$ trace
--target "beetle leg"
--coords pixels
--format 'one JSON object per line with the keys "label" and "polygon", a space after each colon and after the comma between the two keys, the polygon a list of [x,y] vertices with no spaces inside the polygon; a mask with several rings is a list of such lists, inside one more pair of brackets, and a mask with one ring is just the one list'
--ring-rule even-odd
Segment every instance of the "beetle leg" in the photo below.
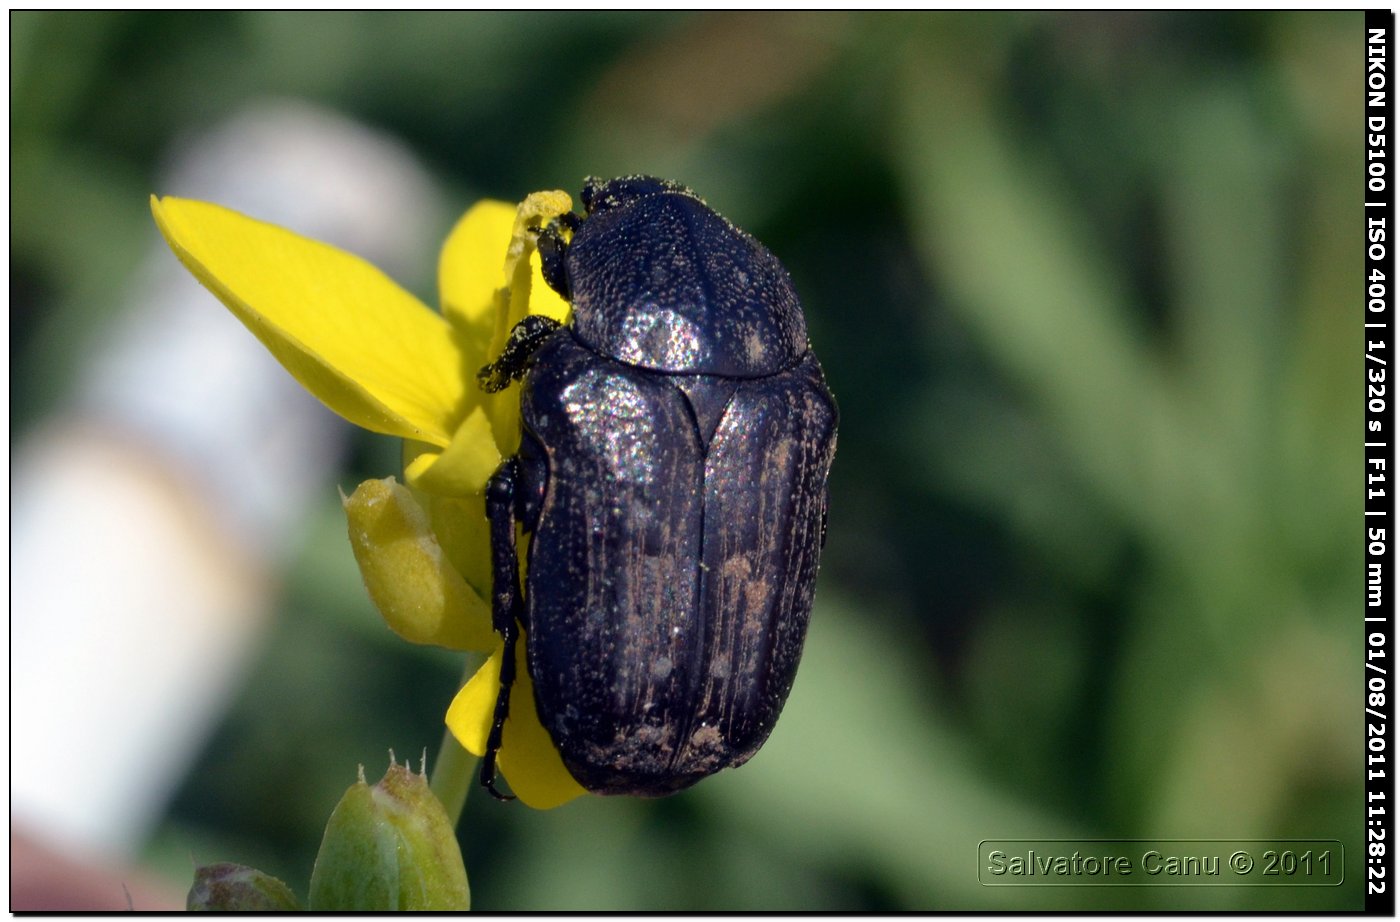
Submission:
{"label": "beetle leg", "polygon": [[518,466],[516,458],[507,458],[488,482],[486,501],[487,514],[490,524],[492,561],[492,605],[493,627],[502,634],[504,641],[499,690],[480,774],[481,783],[497,800],[514,800],[514,796],[504,794],[496,789],[496,758],[502,743],[504,725],[509,713],[509,697],[515,678],[516,664],[515,647],[520,633],[521,597],[516,549],[516,527],[515,500]]}
{"label": "beetle leg", "polygon": [[522,378],[529,366],[531,357],[543,342],[562,325],[546,315],[532,314],[525,317],[512,329],[499,357],[494,361],[482,367],[477,374],[479,384],[485,392],[494,393],[502,390],[513,381]]}

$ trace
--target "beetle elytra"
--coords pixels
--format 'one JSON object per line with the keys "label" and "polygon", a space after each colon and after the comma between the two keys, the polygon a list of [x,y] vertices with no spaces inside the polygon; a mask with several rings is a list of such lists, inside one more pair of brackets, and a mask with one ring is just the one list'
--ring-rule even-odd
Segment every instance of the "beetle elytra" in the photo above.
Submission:
{"label": "beetle elytra", "polygon": [[[501,358],[481,370],[482,386],[495,391],[521,376],[522,447],[492,477],[486,498],[492,538],[493,621],[506,643],[498,701],[481,780],[494,793],[495,765],[515,670],[514,646],[523,631],[538,713],[574,779],[593,793],[661,796],[682,789],[717,770],[746,762],[767,739],[792,686],[807,628],[827,512],[827,478],[835,452],[837,409],[807,340],[806,322],[786,269],[763,245],[719,216],[691,191],[674,182],[641,176],[585,181],[583,215],[567,214],[538,233],[545,280],[572,304],[567,326],[533,316],[516,327]],[[515,546],[517,523],[531,536],[521,588]]]}

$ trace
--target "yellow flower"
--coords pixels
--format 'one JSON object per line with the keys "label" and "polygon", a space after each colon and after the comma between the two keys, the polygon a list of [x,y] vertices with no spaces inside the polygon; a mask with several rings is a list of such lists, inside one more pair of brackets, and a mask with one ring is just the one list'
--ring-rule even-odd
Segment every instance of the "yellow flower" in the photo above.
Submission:
{"label": "yellow flower", "polygon": [[[508,332],[528,311],[565,320],[569,306],[543,283],[528,227],[540,225],[573,207],[566,192],[532,194],[518,208],[495,200],[478,203],[458,222],[444,245],[438,269],[442,313],[434,312],[367,262],[342,251],[212,204],[172,198],[151,199],[156,223],[181,262],[242,321],[297,380],[331,409],[358,426],[404,439],[405,487],[390,479],[365,482],[345,502],[354,551],[370,594],[390,627],[410,641],[491,653],[485,664],[457,695],[447,714],[448,726],[466,749],[483,755],[498,687],[503,644],[491,627],[489,543],[483,488],[502,458],[515,454],[520,439],[518,384],[491,396],[479,390],[475,371],[498,355]],[[549,809],[584,792],[565,767],[537,716],[522,645],[498,766],[515,793],[527,805]]]}

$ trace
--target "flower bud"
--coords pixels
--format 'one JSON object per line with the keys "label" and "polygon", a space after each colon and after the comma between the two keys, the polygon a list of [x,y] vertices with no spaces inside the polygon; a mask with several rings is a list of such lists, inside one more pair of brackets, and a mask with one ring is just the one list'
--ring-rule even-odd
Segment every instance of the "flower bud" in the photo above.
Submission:
{"label": "flower bud", "polygon": [[295,911],[301,908],[291,889],[280,880],[255,869],[232,863],[217,863],[196,868],[194,883],[188,894],[186,907],[188,911],[270,911],[274,912]]}
{"label": "flower bud", "polygon": [[393,762],[382,780],[371,788],[362,778],[346,792],[328,821],[310,882],[309,908],[314,911],[436,911],[469,909],[470,898],[466,873],[455,833],[442,807],[423,776]]}

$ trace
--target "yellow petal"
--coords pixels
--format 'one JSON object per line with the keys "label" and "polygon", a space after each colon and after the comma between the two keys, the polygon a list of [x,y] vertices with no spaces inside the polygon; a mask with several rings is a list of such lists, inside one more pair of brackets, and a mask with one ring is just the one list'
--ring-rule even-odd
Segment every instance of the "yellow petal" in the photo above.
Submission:
{"label": "yellow petal", "polygon": [[433,529],[449,558],[469,584],[485,599],[491,599],[491,566],[489,522],[487,518],[484,493],[457,498],[440,497],[429,494],[419,494],[426,498],[426,508],[431,516]]}
{"label": "yellow petal", "polygon": [[446,717],[446,724],[463,748],[481,758],[486,752],[496,701],[500,686],[500,669],[503,657],[503,643],[498,640],[495,649],[469,681],[460,689],[450,705]]}
{"label": "yellow petal", "polygon": [[444,556],[426,514],[407,489],[390,478],[363,482],[343,503],[347,517],[352,548],[369,595],[390,628],[408,641],[463,650],[489,651],[498,639],[491,626],[490,601],[472,589]]}
{"label": "yellow petal", "polygon": [[490,361],[489,351],[507,295],[503,261],[516,221],[516,206],[493,200],[483,200],[468,210],[451,231],[440,254],[438,274],[440,295],[444,315],[465,334],[468,349],[480,357],[482,366]]}
{"label": "yellow petal", "polygon": [[512,692],[512,706],[521,708],[524,713],[516,721],[507,718],[499,760],[500,767],[512,790],[525,805],[537,809],[552,809],[588,792],[568,772],[557,749],[537,717],[532,683],[525,669],[523,644],[521,644],[517,680]]}
{"label": "yellow petal", "polygon": [[414,476],[436,461],[441,453],[437,447],[406,439],[403,444],[404,467],[409,488],[418,504],[428,515],[433,532],[446,556],[455,569],[482,598],[491,599],[490,543],[489,524],[486,514],[484,493],[472,493],[459,497],[441,496],[414,488]]}
{"label": "yellow petal", "polygon": [[[503,264],[506,300],[496,314],[497,323],[486,361],[494,360],[501,353],[511,329],[529,313],[543,314],[561,322],[568,317],[569,305],[543,281],[533,228],[538,228],[571,209],[572,203],[567,193],[557,190],[531,193],[516,209]],[[518,386],[511,386],[485,400],[499,450],[503,456],[513,455],[518,449],[520,438]]]}
{"label": "yellow petal", "polygon": [[[535,809],[552,809],[587,792],[569,774],[547,732],[538,720],[532,686],[525,663],[524,638],[517,645],[517,676],[511,691],[509,714],[505,724],[498,764],[511,789],[522,802]],[[500,684],[500,668],[504,649],[498,645],[496,651],[459,692],[449,708],[446,720],[448,727],[464,748],[479,756],[484,756]]]}
{"label": "yellow petal", "polygon": [[243,322],[302,385],[348,421],[375,431],[447,446],[464,409],[465,389],[461,354],[448,323],[364,260],[329,246],[209,203],[153,196],[152,211],[164,237],[185,266]]}
{"label": "yellow petal", "polygon": [[568,314],[568,304],[544,282],[535,243],[536,238],[529,228],[537,228],[572,209],[571,198],[564,191],[554,190],[532,193],[518,206],[505,258],[504,275],[510,289],[510,309],[498,325],[492,348],[494,354],[503,348],[510,330],[528,313],[546,314],[562,322]]}
{"label": "yellow petal", "polygon": [[[546,314],[562,322],[567,315],[569,304],[543,282],[539,260],[529,228],[538,227],[571,210],[572,203],[566,192],[556,191],[534,193],[518,206],[495,200],[479,201],[453,226],[439,259],[439,286],[444,315],[457,327],[482,337],[479,348],[483,366],[494,358],[493,349],[499,351],[510,328],[528,312]],[[521,296],[514,316],[506,309],[512,286],[521,286],[517,291]],[[528,259],[532,271],[516,274],[522,259]]]}
{"label": "yellow petal", "polygon": [[544,314],[562,323],[566,321],[571,306],[543,280],[540,257],[537,250],[530,254],[532,284],[527,312],[531,314]]}
{"label": "yellow petal", "polygon": [[[538,228],[573,208],[570,197],[562,191],[534,193],[518,206],[492,200],[477,203],[456,223],[443,248],[439,263],[439,284],[444,314],[457,330],[464,354],[463,366],[474,371],[497,358],[512,327],[528,313],[542,313],[564,322],[570,306],[543,281],[532,228]],[[500,456],[514,454],[519,444],[518,390],[510,388],[496,395],[470,393],[472,402],[480,401],[488,412]],[[422,458],[419,474],[432,462]]]}
{"label": "yellow petal", "polygon": [[451,444],[441,451],[426,450],[405,466],[405,476],[416,489],[442,496],[457,497],[484,492],[488,481],[502,461],[485,408],[473,407],[454,435]]}

